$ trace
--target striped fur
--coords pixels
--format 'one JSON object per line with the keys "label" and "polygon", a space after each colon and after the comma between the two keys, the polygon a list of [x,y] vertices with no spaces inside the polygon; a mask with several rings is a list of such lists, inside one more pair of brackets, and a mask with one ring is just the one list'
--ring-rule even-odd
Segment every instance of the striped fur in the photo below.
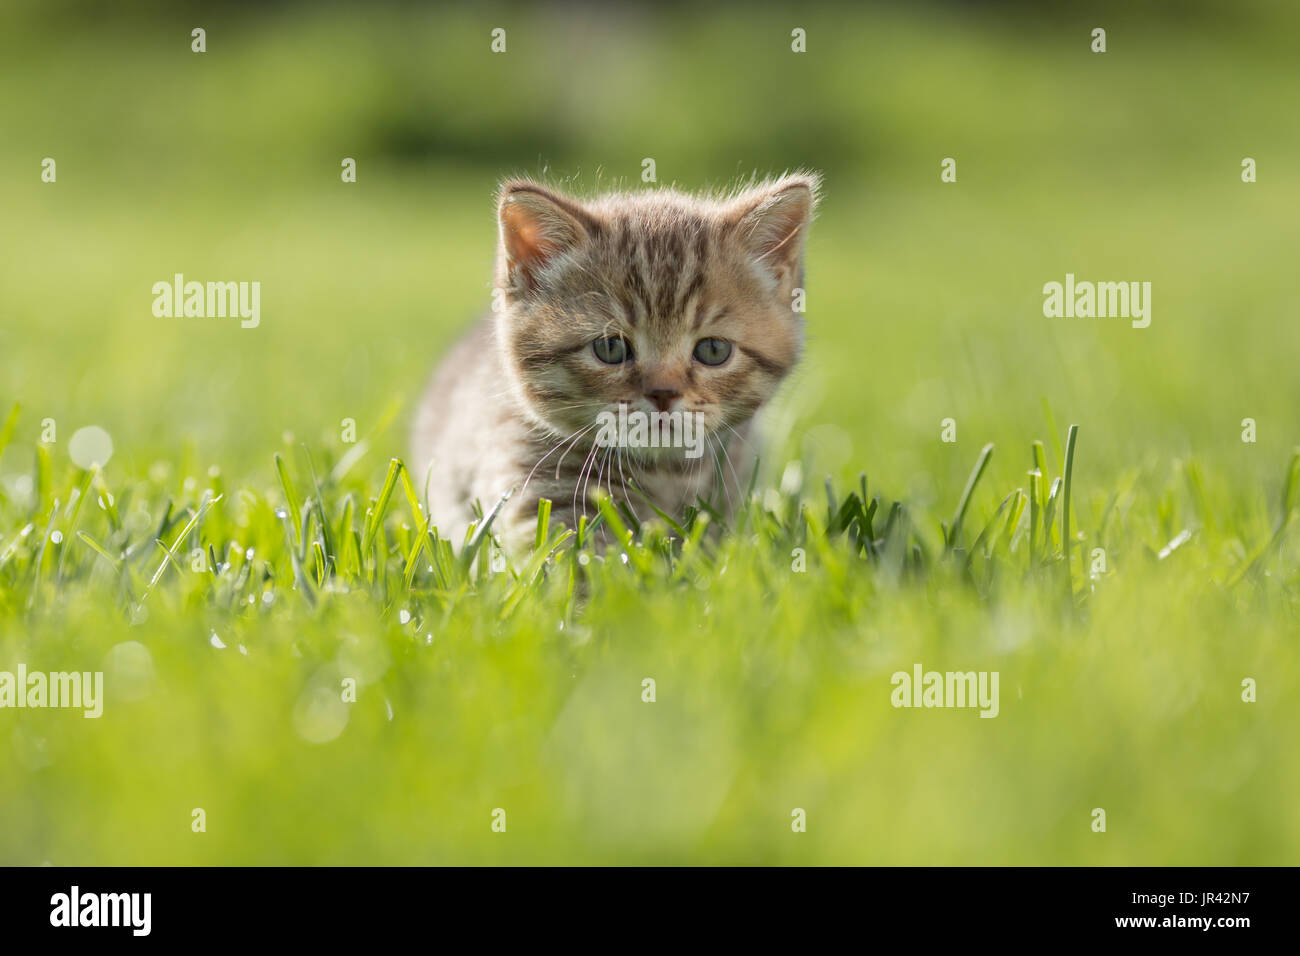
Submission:
{"label": "striped fur", "polygon": [[[517,489],[500,524],[509,544],[531,537],[539,498],[551,498],[556,519],[571,525],[581,513],[592,514],[591,494],[601,487],[645,518],[651,510],[632,489],[635,483],[661,510],[676,515],[699,497],[725,509],[736,499],[752,465],[751,422],[798,360],[802,342],[802,316],[791,308],[795,289],[803,286],[802,252],[820,184],[817,176],[800,173],[762,182],[723,196],[693,196],[670,190],[614,194],[583,202],[535,182],[513,180],[502,185],[498,206],[500,237],[496,279],[505,307],[482,321],[441,364],[417,414],[413,459],[426,469],[433,517],[445,533],[462,534],[476,499],[487,509],[509,488]],[[652,396],[674,394],[670,410],[702,413],[707,435],[705,456],[691,460],[681,448],[642,449],[596,447],[596,419],[601,411],[656,411]],[[602,364],[592,351],[593,340],[620,335],[631,344],[633,360],[617,365]],[[715,368],[692,358],[697,341],[717,337],[733,343],[731,357]]]}

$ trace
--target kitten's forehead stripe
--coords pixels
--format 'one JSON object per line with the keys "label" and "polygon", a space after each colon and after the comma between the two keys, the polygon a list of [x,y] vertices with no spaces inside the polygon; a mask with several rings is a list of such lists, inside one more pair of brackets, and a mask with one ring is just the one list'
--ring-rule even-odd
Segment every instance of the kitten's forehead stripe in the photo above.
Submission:
{"label": "kitten's forehead stripe", "polygon": [[642,317],[650,318],[653,314],[648,304],[648,295],[645,281],[640,271],[640,250],[629,266],[627,280],[630,292],[630,300],[633,306],[633,324],[637,323]]}
{"label": "kitten's forehead stripe", "polygon": [[684,312],[686,304],[699,296],[703,289],[706,280],[703,261],[692,262],[689,271],[684,269],[679,297],[675,305],[677,311]]}
{"label": "kitten's forehead stripe", "polygon": [[594,242],[587,265],[577,265],[578,274],[603,276],[606,296],[620,307],[626,321],[633,327],[651,321],[682,321],[693,298],[705,287],[712,250],[710,240],[719,225],[707,217],[678,210],[675,215],[652,215],[645,209],[618,211],[607,216],[603,239]]}
{"label": "kitten's forehead stripe", "polygon": [[698,331],[708,315],[708,311],[701,299],[699,294],[704,284],[704,275],[700,273],[693,278],[684,300],[689,309],[683,307],[682,314],[691,316],[690,327],[692,332]]}
{"label": "kitten's forehead stripe", "polygon": [[666,248],[662,250],[660,261],[659,293],[657,304],[661,316],[675,315],[675,307],[685,252],[681,235],[674,231],[667,235]]}

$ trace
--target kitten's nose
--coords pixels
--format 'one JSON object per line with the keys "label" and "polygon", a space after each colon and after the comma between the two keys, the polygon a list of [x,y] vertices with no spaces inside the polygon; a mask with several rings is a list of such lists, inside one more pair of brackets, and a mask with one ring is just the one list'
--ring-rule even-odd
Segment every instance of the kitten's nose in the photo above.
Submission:
{"label": "kitten's nose", "polygon": [[661,412],[665,412],[669,410],[674,400],[681,398],[681,393],[670,388],[653,388],[645,391],[645,395]]}

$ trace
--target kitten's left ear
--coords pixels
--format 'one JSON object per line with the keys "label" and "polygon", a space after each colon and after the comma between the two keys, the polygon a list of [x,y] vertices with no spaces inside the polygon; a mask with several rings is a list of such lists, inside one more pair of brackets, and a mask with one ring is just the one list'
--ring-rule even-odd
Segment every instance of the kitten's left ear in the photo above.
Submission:
{"label": "kitten's left ear", "polygon": [[786,175],[772,183],[747,192],[738,199],[729,217],[736,227],[739,236],[756,261],[770,270],[781,286],[800,272],[805,238],[818,197],[821,179],[813,174]]}

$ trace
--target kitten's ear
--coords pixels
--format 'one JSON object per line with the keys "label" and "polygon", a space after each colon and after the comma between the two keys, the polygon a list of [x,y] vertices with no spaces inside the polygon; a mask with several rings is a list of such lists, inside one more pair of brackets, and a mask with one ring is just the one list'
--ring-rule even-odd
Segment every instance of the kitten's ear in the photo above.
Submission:
{"label": "kitten's ear", "polygon": [[748,191],[738,197],[729,215],[737,230],[737,234],[754,259],[769,270],[782,286],[800,272],[805,239],[818,198],[821,179],[813,174],[787,175],[773,182]]}
{"label": "kitten's ear", "polygon": [[506,183],[501,192],[498,210],[502,252],[509,283],[513,288],[521,282],[525,288],[534,288],[538,274],[555,256],[576,246],[597,228],[595,220],[576,203],[534,184],[525,182]]}

